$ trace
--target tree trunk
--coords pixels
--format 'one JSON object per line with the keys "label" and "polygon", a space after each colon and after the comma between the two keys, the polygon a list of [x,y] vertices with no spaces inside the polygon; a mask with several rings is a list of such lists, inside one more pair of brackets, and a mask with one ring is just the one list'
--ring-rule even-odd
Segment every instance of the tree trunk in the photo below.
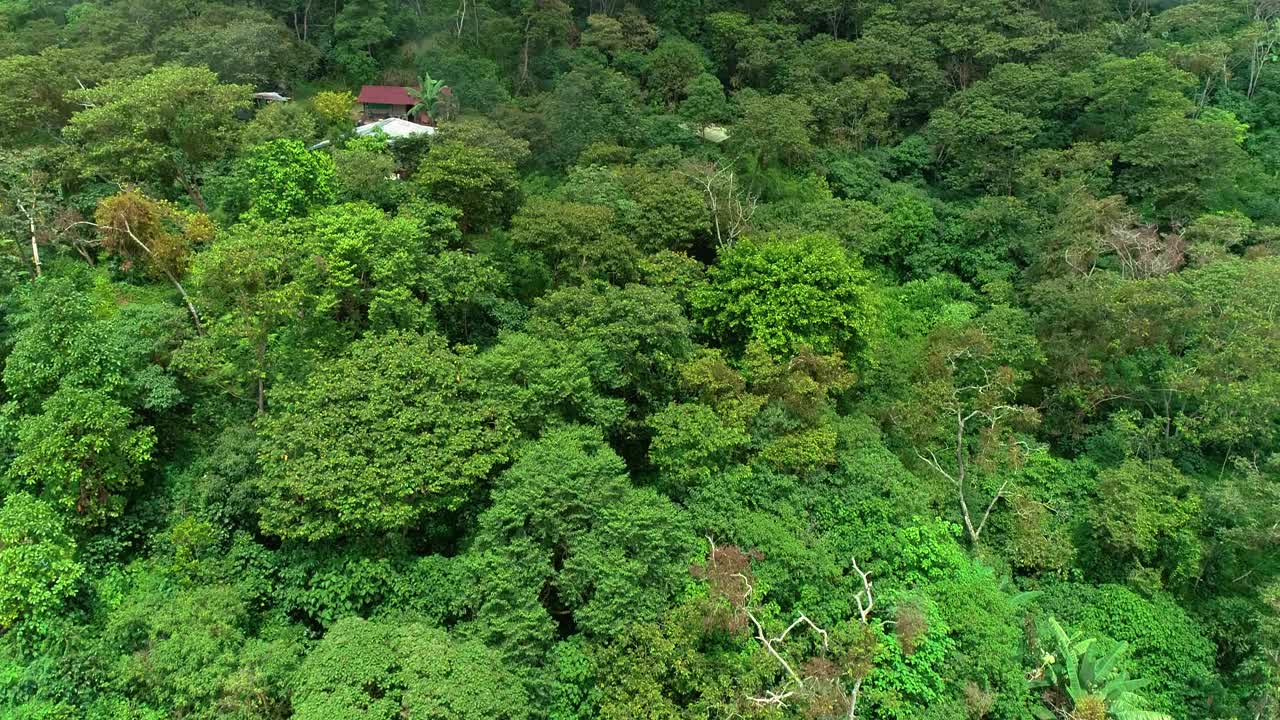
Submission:
{"label": "tree trunk", "polygon": [[528,81],[530,47],[531,39],[530,34],[531,22],[531,18],[527,18],[524,33],[524,41],[522,45],[520,68],[518,82],[521,90]]}
{"label": "tree trunk", "polygon": [[183,287],[176,277],[169,271],[165,269],[165,274],[178,291],[188,309],[197,330],[198,334],[203,335],[204,333],[203,329],[197,310]]}
{"label": "tree trunk", "polygon": [[203,197],[198,185],[194,180],[186,177],[185,174],[179,177],[179,182],[187,192],[189,197],[201,212],[208,213],[207,205]]}
{"label": "tree trunk", "polygon": [[[197,310],[183,287],[175,275],[167,268],[161,267],[161,269],[167,277],[179,292],[191,315],[197,331],[201,335],[205,334],[203,329]],[[150,256],[155,256],[150,248],[137,237],[132,231],[126,219],[125,224],[125,230],[129,237],[145,252]]]}
{"label": "tree trunk", "polygon": [[33,213],[29,210],[19,201],[16,205],[27,219],[30,233],[30,242],[33,264],[36,276],[40,277],[42,273],[42,265],[38,246],[35,222]]}
{"label": "tree trunk", "polygon": [[966,465],[964,455],[964,443],[965,421],[958,410],[957,419],[958,423],[955,454],[957,465],[956,485],[964,524],[974,546],[978,544],[979,534],[973,526],[971,515],[967,502],[965,485],[966,471]]}
{"label": "tree trunk", "polygon": [[265,385],[264,378],[266,369],[265,356],[265,344],[260,342],[255,346],[255,353],[257,361],[257,411],[259,415],[265,413]]}

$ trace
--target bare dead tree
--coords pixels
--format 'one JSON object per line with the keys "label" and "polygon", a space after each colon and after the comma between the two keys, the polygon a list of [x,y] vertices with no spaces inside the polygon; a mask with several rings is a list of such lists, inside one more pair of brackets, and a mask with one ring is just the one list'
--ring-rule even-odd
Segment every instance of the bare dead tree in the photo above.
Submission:
{"label": "bare dead tree", "polygon": [[[735,605],[733,617],[743,617],[755,640],[778,666],[785,677],[779,685],[747,698],[752,705],[759,708],[785,708],[790,703],[811,702],[819,696],[845,711],[848,720],[855,720],[861,687],[870,667],[868,662],[859,662],[865,669],[853,673],[854,679],[850,687],[846,688],[836,680],[841,670],[827,659],[811,658],[800,668],[784,654],[784,645],[798,630],[808,630],[820,639],[819,656],[826,656],[832,652],[831,634],[803,613],[798,614],[789,625],[776,634],[769,633],[752,603],[754,588],[750,567],[751,556],[731,546],[720,548],[708,537],[711,550],[707,565],[696,574],[711,582],[713,593]],[[853,557],[852,567],[862,586],[855,595],[859,623],[865,628],[869,626],[875,603],[873,584],[870,577]]]}
{"label": "bare dead tree", "polygon": [[34,206],[29,209],[23,201],[17,200],[16,206],[26,219],[29,228],[32,259],[35,273],[38,278],[42,273],[42,266],[37,239],[37,232],[34,213]]}
{"label": "bare dead tree", "polygon": [[868,573],[861,570],[857,562],[856,557],[851,559],[853,568],[855,572],[859,577],[863,586],[863,590],[854,596],[859,610],[860,621],[863,625],[867,625],[868,620],[875,603],[872,586]]}
{"label": "bare dead tree", "polygon": [[42,262],[40,252],[40,232],[48,202],[42,202],[42,190],[45,186],[46,175],[26,162],[24,157],[18,154],[5,153],[0,160],[3,164],[4,173],[0,177],[0,225],[12,230],[14,240],[20,257],[25,256],[24,243],[28,243],[34,275],[38,278],[42,273]]}
{"label": "bare dead tree", "polygon": [[1129,279],[1141,279],[1167,274],[1179,268],[1185,261],[1187,244],[1176,228],[1173,232],[1163,233],[1153,224],[1126,222],[1113,224],[1102,238],[1106,247],[1119,263],[1122,275]]}
{"label": "bare dead tree", "polygon": [[[859,619],[864,628],[868,626],[871,613],[875,605],[872,583],[867,572],[862,571],[857,562],[856,557],[851,558],[854,571],[860,579],[864,589],[854,596],[859,612]],[[856,676],[850,689],[849,696],[848,720],[852,720],[856,718],[857,705],[861,687],[865,678],[865,673],[860,673]]]}
{"label": "bare dead tree", "polygon": [[308,37],[310,10],[314,0],[306,0],[302,6],[302,15],[299,19],[299,7],[295,4],[291,11],[295,35],[300,42],[306,42]]}
{"label": "bare dead tree", "polygon": [[685,164],[680,172],[701,190],[711,219],[717,246],[724,248],[731,247],[739,236],[748,231],[758,203],[758,197],[741,187],[732,166],[718,160],[714,162],[690,162]]}
{"label": "bare dead tree", "polygon": [[[942,404],[943,417],[949,417],[954,424],[949,448],[954,460],[954,469],[948,470],[931,448],[922,453],[916,449],[916,456],[955,487],[964,526],[973,545],[977,545],[990,515],[1010,483],[1010,479],[1004,479],[979,516],[970,509],[969,497],[972,493],[969,469],[970,461],[968,436],[975,431],[985,434],[988,439],[994,439],[1009,421],[1035,415],[1032,409],[1006,403],[1001,400],[1011,394],[1012,383],[1009,368],[1001,368],[994,374],[985,368],[979,368],[984,380],[976,384],[953,387]],[[966,348],[946,354],[945,362],[954,378],[959,360],[972,356],[972,351]]]}
{"label": "bare dead tree", "polygon": [[[760,621],[753,611],[748,608],[745,615],[755,628],[755,638],[772,658],[779,664],[788,676],[788,681],[780,688],[767,690],[764,695],[750,698],[755,705],[784,707],[787,699],[805,690],[807,679],[801,677],[778,649],[794,629],[805,625],[821,637],[823,651],[829,650],[829,637],[827,632],[815,624],[805,614],[800,614],[789,626],[776,636],[769,637]],[[749,598],[753,590],[750,582],[744,575],[740,575]]]}
{"label": "bare dead tree", "polygon": [[[29,251],[32,270],[35,277],[42,276],[44,264],[42,248],[63,243],[74,249],[92,265],[92,259],[84,248],[87,244],[74,235],[68,235],[60,228],[74,221],[66,218],[75,214],[74,219],[80,219],[72,210],[60,206],[56,197],[50,191],[47,173],[31,168],[20,168],[15,172],[10,172],[0,183],[6,200],[2,205],[11,210],[7,218],[0,209],[0,219],[15,221],[12,228],[19,255],[25,257]],[[19,163],[10,163],[11,169]]]}
{"label": "bare dead tree", "polygon": [[1126,16],[1126,20],[1132,20],[1150,15],[1151,7],[1151,0],[1128,0]]}
{"label": "bare dead tree", "polygon": [[461,0],[457,13],[457,17],[455,25],[455,37],[460,39],[464,30],[467,16],[468,0]]}

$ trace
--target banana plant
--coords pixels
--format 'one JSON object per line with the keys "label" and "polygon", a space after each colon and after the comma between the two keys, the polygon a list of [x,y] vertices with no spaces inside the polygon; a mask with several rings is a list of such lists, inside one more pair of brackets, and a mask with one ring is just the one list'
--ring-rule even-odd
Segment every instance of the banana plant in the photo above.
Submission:
{"label": "banana plant", "polygon": [[431,108],[445,85],[444,81],[431,78],[430,73],[424,72],[420,80],[420,88],[406,88],[409,95],[415,99],[416,103],[409,111],[410,118],[421,112],[430,112]]}
{"label": "banana plant", "polygon": [[1128,647],[1123,641],[1104,654],[1095,638],[1085,638],[1080,635],[1070,636],[1053,617],[1048,622],[1055,652],[1046,655],[1029,685],[1034,690],[1040,690],[1047,705],[1034,707],[1031,713],[1039,720],[1060,720],[1064,718],[1087,718],[1091,720],[1171,720],[1170,716],[1141,708],[1146,702],[1137,692],[1148,683],[1142,679],[1132,679],[1116,666]]}

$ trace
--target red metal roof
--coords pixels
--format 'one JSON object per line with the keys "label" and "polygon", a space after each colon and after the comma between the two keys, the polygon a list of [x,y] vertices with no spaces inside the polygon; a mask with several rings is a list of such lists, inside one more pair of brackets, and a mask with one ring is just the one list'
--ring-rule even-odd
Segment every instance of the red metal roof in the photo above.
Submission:
{"label": "red metal roof", "polygon": [[409,95],[406,88],[401,86],[371,85],[363,85],[356,101],[363,103],[398,105],[416,105],[416,99]]}

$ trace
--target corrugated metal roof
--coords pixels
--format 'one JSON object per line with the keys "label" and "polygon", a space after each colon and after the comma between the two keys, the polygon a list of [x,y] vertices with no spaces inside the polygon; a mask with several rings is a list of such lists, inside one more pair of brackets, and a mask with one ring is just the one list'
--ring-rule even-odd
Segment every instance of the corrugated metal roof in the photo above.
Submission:
{"label": "corrugated metal roof", "polygon": [[416,123],[400,118],[387,118],[377,122],[357,127],[355,131],[357,135],[365,136],[380,131],[384,133],[393,139],[421,134],[426,134],[430,135],[436,133],[436,128]]}
{"label": "corrugated metal roof", "polygon": [[[388,118],[372,123],[359,126],[353,130],[357,136],[366,136],[380,132],[388,136],[388,141],[393,143],[396,139],[423,134],[433,135],[437,132],[435,127],[423,125],[399,118]],[[331,145],[329,140],[325,140],[309,147],[313,150]]]}
{"label": "corrugated metal roof", "polygon": [[363,85],[356,101],[363,103],[398,105],[413,105],[418,101],[410,95],[407,88],[401,86]]}

